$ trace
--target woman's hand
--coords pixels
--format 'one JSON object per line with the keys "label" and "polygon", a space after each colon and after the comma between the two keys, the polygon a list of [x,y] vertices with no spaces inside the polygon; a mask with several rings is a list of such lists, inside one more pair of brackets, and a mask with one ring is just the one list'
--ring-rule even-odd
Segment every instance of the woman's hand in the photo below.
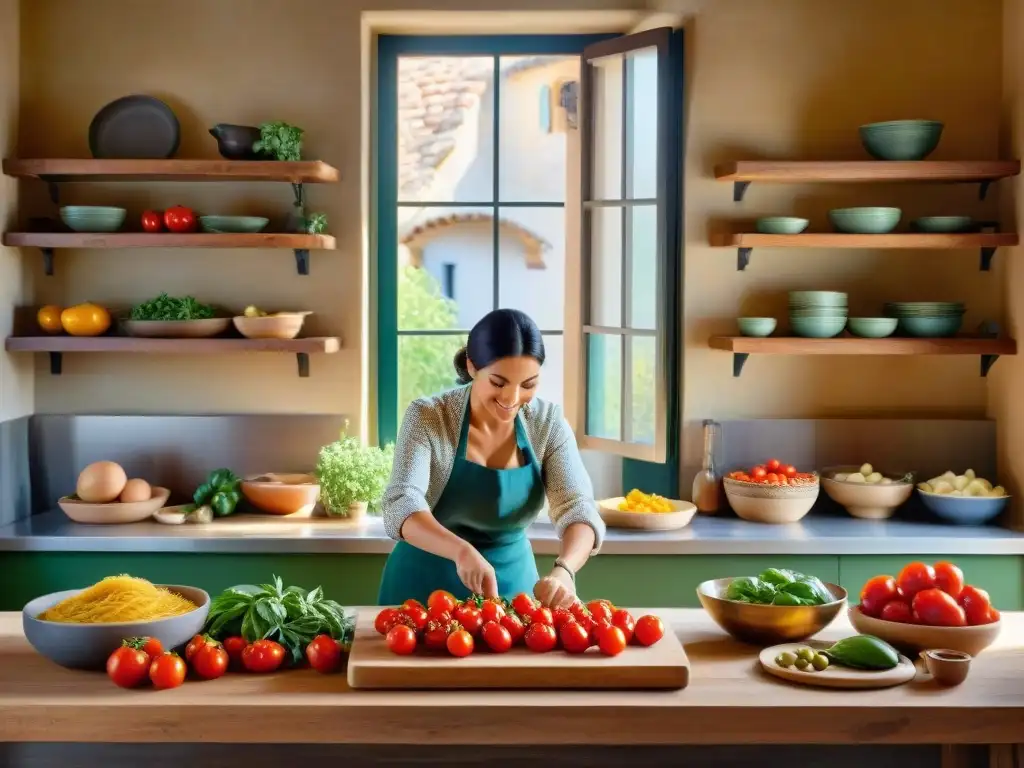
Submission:
{"label": "woman's hand", "polygon": [[471,544],[464,543],[454,560],[459,578],[472,594],[480,594],[489,599],[498,597],[498,591],[495,571],[492,565]]}
{"label": "woman's hand", "polygon": [[549,575],[539,580],[534,589],[534,596],[545,606],[552,608],[569,608],[576,600],[575,585],[570,575],[562,568],[556,566]]}

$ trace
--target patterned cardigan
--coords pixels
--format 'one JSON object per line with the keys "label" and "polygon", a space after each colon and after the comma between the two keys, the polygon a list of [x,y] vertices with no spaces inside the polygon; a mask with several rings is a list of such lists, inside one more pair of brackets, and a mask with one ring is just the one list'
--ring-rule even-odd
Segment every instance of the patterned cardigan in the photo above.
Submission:
{"label": "patterned cardigan", "polygon": [[[466,384],[435,396],[415,400],[406,411],[396,444],[393,469],[382,503],[383,523],[389,536],[398,541],[403,522],[415,512],[432,510],[439,500],[453,470],[470,388]],[[590,479],[580,457],[574,436],[558,405],[536,398],[520,409],[527,436],[541,466],[550,515],[560,539],[568,525],[584,522],[594,530],[596,539],[594,553],[599,549],[605,535],[605,526],[597,511]]]}

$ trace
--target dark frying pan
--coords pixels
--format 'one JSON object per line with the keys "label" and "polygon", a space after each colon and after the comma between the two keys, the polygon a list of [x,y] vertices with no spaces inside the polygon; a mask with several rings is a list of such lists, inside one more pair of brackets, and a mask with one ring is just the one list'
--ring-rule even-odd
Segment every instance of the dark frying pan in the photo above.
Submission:
{"label": "dark frying pan", "polygon": [[132,95],[117,99],[103,107],[92,120],[89,130],[89,145],[94,158],[115,159],[161,159],[173,157],[178,148],[180,140],[180,125],[172,110],[163,102],[153,97],[144,95]]}

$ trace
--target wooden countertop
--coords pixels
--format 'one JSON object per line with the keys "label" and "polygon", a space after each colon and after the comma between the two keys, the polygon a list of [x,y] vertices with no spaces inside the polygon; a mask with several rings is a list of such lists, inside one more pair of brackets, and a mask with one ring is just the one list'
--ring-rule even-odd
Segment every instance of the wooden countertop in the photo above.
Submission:
{"label": "wooden countertop", "polygon": [[[691,684],[678,692],[356,692],[348,688],[343,674],[323,676],[309,670],[283,672],[268,676],[235,674],[211,682],[191,682],[174,691],[124,691],[113,686],[103,674],[66,671],[35,653],[23,637],[19,613],[0,613],[0,741],[125,742],[203,741],[237,743],[447,744],[451,743],[548,744],[930,743],[935,744],[1016,743],[1024,733],[1024,613],[1004,613],[1001,639],[973,662],[970,678],[959,688],[941,689],[921,674],[913,683],[887,690],[841,692],[787,684],[768,677],[757,666],[756,649],[729,640],[700,609],[670,609],[655,611],[674,627],[691,659]],[[819,637],[836,640],[853,632],[843,615]]]}

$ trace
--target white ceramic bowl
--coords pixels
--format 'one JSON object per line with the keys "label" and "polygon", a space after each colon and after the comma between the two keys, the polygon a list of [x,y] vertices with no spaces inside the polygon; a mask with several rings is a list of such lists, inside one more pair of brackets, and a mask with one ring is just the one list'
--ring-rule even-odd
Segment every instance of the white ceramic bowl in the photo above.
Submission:
{"label": "white ceramic bowl", "polygon": [[679,529],[689,524],[698,509],[690,502],[679,500],[669,500],[673,507],[673,511],[665,513],[657,512],[633,512],[623,511],[618,508],[625,497],[615,497],[599,501],[598,506],[600,515],[608,527],[662,531]]}
{"label": "white ceramic bowl", "polygon": [[[888,484],[871,484],[841,481],[833,479],[836,473],[849,473],[856,472],[858,467],[833,467],[822,471],[821,484],[827,495],[847,510],[851,516],[863,519],[876,520],[888,519],[894,514],[895,510],[909,499],[913,492],[914,487],[913,482],[894,481]],[[894,478],[903,477],[906,473],[881,473],[887,477]]]}
{"label": "white ceramic bowl", "polygon": [[727,498],[732,509],[740,518],[748,521],[771,524],[787,524],[799,521],[811,510],[819,494],[820,486],[818,482],[789,486],[772,486],[738,481],[727,477],[723,481]]}

